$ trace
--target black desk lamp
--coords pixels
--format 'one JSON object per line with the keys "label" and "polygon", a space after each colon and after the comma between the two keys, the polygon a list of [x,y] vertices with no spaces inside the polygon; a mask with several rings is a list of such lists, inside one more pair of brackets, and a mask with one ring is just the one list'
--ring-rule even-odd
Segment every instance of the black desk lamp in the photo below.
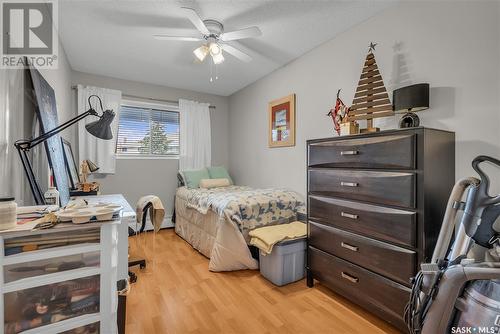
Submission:
{"label": "black desk lamp", "polygon": [[393,91],[393,111],[396,113],[404,113],[400,121],[399,128],[418,127],[420,122],[419,118],[415,113],[429,108],[429,92],[430,88],[428,83],[423,83],[419,84],[416,84],[400,88]]}
{"label": "black desk lamp", "polygon": [[[87,131],[91,134],[100,139],[109,140],[113,138],[112,131],[110,125],[114,119],[115,113],[111,110],[104,110],[103,108],[101,99],[96,95],[90,95],[88,101],[90,108],[85,112],[66,122],[47,132],[42,134],[38,137],[30,140],[19,140],[14,143],[14,145],[18,151],[25,172],[30,184],[30,187],[34,196],[36,204],[40,205],[45,203],[43,194],[34,174],[31,163],[28,158],[28,152],[34,147],[44,142],[53,136],[90,115],[99,117],[98,120],[88,124],[85,126]],[[96,110],[92,107],[91,100],[92,97],[96,97],[99,101],[102,115],[99,115]]]}

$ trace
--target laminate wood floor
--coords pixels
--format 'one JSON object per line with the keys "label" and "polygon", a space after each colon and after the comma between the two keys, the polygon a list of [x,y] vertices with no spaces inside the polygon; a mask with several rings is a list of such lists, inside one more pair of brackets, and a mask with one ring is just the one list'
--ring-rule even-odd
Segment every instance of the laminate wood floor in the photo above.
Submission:
{"label": "laminate wood floor", "polygon": [[360,333],[365,334],[388,333],[399,333],[393,327],[317,283],[313,289],[307,288],[304,280],[282,287],[277,287],[263,278],[258,271],[246,271],[215,273],[208,271],[208,260],[169,229],[158,233],[148,232],[129,238],[131,257],[145,257],[147,261],[147,268],[142,270],[135,268],[131,269],[138,274],[138,281],[134,284],[127,298],[127,318],[126,322],[127,334],[154,333],[332,333]]}

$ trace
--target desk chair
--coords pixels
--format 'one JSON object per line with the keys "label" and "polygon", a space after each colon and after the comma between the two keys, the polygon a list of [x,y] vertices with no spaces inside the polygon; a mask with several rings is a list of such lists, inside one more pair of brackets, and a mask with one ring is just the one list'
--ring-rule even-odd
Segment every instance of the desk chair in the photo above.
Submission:
{"label": "desk chair", "polygon": [[[129,227],[129,236],[137,235],[138,234],[143,232],[145,228],[148,210],[152,210],[152,203],[149,203],[144,207],[143,212],[141,225],[139,229],[134,231],[133,229]],[[142,269],[146,268],[146,260],[144,259],[136,259],[134,260],[129,260],[128,265],[129,268],[135,266],[139,265],[140,269]],[[129,270],[130,283],[135,283],[137,280],[137,275]]]}

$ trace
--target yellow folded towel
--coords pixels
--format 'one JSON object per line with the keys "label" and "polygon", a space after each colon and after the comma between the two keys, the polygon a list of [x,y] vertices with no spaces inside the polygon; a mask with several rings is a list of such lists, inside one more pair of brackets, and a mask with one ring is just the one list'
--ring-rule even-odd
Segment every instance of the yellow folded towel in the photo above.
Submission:
{"label": "yellow folded towel", "polygon": [[281,241],[297,239],[307,236],[307,225],[298,221],[290,223],[263,227],[255,229],[249,232],[249,236],[251,237],[250,244],[257,247],[266,254],[270,254],[275,244]]}

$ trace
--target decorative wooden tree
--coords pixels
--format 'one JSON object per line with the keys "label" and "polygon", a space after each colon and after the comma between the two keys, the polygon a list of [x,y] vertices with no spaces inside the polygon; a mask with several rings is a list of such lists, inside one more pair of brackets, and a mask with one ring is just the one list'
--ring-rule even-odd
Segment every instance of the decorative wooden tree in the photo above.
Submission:
{"label": "decorative wooden tree", "polygon": [[363,132],[375,132],[381,130],[378,128],[373,128],[373,118],[385,117],[395,115],[381,75],[378,68],[373,52],[375,49],[376,44],[370,42],[370,47],[364,65],[355,95],[349,113],[349,121],[360,120],[367,120],[367,128],[360,131]]}

